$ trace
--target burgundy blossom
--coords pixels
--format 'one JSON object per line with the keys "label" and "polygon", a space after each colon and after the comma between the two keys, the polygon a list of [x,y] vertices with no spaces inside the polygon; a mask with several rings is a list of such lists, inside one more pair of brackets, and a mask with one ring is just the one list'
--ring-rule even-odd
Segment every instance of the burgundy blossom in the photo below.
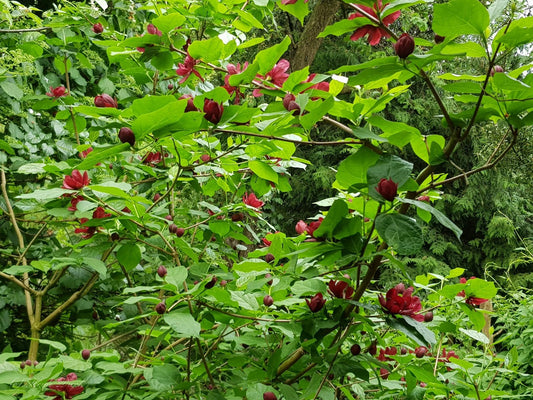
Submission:
{"label": "burgundy blossom", "polygon": [[[80,158],[85,159],[88,155],[90,153],[94,150],[92,149],[94,148],[90,147],[89,148],[79,153]],[[97,165],[99,165],[98,163]]]}
{"label": "burgundy blossom", "polygon": [[318,293],[315,295],[310,299],[306,299],[306,302],[311,312],[315,313],[321,310],[323,307],[326,301],[323,297],[322,293]]}
{"label": "burgundy blossom", "polygon": [[394,45],[394,49],[396,54],[402,59],[404,59],[414,52],[415,47],[415,43],[413,38],[407,33],[403,33],[398,39]]}
{"label": "burgundy blossom", "polygon": [[235,98],[234,103],[237,104],[239,103],[243,95],[239,87],[235,87],[230,85],[229,80],[230,76],[242,73],[248,66],[248,62],[245,62],[241,68],[240,62],[236,65],[232,64],[228,64],[226,68],[228,72],[224,79],[225,84],[223,86],[231,96],[235,92]]}
{"label": "burgundy blossom", "polygon": [[84,200],[84,197],[82,196],[74,196],[76,197],[72,197],[70,203],[71,201],[71,206],[69,207],[68,208],[69,211],[75,212],[77,209],[77,205],[79,202]]}
{"label": "burgundy blossom", "polygon": [[386,200],[391,201],[393,201],[396,196],[397,192],[398,184],[393,181],[392,179],[388,179],[382,178],[379,182],[377,187],[376,188],[377,192]]}
{"label": "burgundy blossom", "polygon": [[94,100],[94,103],[96,107],[107,108],[118,108],[118,104],[116,100],[111,97],[110,95],[103,93],[103,94],[96,96]]}
{"label": "burgundy blossom", "polygon": [[409,317],[421,322],[425,319],[423,314],[417,314],[422,308],[420,300],[418,296],[412,296],[413,286],[406,289],[402,282],[393,288],[388,290],[385,298],[380,294],[378,295],[379,301],[385,311],[391,314],[397,314]]}
{"label": "burgundy blossom", "polygon": [[63,86],[59,86],[55,88],[54,88],[50,86],[50,92],[47,92],[46,95],[50,97],[57,98],[55,99],[62,97],[67,96],[66,88]]}
{"label": "burgundy blossom", "polygon": [[95,23],[91,28],[94,33],[99,34],[103,32],[104,30],[104,28],[102,24],[100,23]]}
{"label": "burgundy blossom", "polygon": [[[378,45],[382,37],[386,38],[390,37],[389,33],[384,29],[374,25],[369,24],[358,28],[349,38],[353,41],[357,40],[368,34],[368,40],[370,45],[373,46]],[[369,7],[364,5],[356,4],[357,7],[377,19],[381,19],[378,16],[388,4],[383,5],[381,0],[377,0],[373,7]],[[387,27],[400,17],[400,11],[396,11],[382,19],[381,22]],[[358,12],[351,15],[347,18],[351,20],[357,18],[366,17],[361,13]]]}
{"label": "burgundy blossom", "polygon": [[302,220],[301,220],[296,224],[295,229],[298,234],[306,233],[308,228],[308,225]]}
{"label": "burgundy blossom", "polygon": [[343,299],[349,299],[354,295],[354,290],[348,283],[344,281],[340,281],[330,280],[328,287],[328,293],[335,297]]}
{"label": "burgundy blossom", "polygon": [[78,190],[86,186],[90,184],[90,180],[86,171],[82,175],[80,171],[74,169],[71,174],[64,177],[62,189]]}
{"label": "burgundy blossom", "polygon": [[[98,232],[100,228],[93,226],[83,226],[88,220],[87,218],[82,218],[79,220],[83,227],[76,228],[74,232],[78,234],[82,234],[82,239],[88,239]],[[100,219],[105,218],[112,217],[112,214],[106,213],[104,209],[100,206],[95,209],[92,215],[92,219]]]}
{"label": "burgundy blossom", "polygon": [[155,35],[162,36],[162,32],[156,28],[153,24],[152,25],[151,23],[147,25],[147,32],[150,34]]}
{"label": "burgundy blossom", "polygon": [[[285,82],[289,76],[289,74],[285,72],[289,69],[290,65],[289,61],[285,60],[286,59],[281,59],[272,69],[271,71],[267,72],[265,76],[257,75],[258,79],[266,80],[270,80],[275,86],[281,87]],[[256,88],[253,92],[253,96],[257,97],[261,96],[260,90]]]}
{"label": "burgundy blossom", "polygon": [[388,357],[389,356],[393,356],[397,355],[397,351],[398,352],[396,347],[387,347],[384,349],[380,349],[379,355],[377,356],[378,360],[383,362],[388,361],[392,361],[394,360]]}
{"label": "burgundy blossom", "polygon": [[187,104],[185,110],[185,112],[199,111],[199,110],[194,104],[194,96],[191,94],[184,94],[178,98],[181,100],[187,99]]}
{"label": "burgundy blossom", "polygon": [[119,131],[118,136],[119,140],[123,143],[128,143],[131,145],[129,146],[134,146],[135,142],[135,136],[131,128],[127,127],[122,127]]}
{"label": "burgundy blossom", "polygon": [[147,165],[155,165],[159,164],[162,160],[162,156],[160,152],[151,152],[147,153],[143,160],[143,163]]}
{"label": "burgundy blossom", "polygon": [[176,74],[183,77],[179,82],[179,85],[183,83],[188,79],[191,74],[195,75],[203,82],[204,80],[200,74],[194,67],[201,62],[195,59],[187,53],[183,63],[179,63],[178,66],[179,67],[176,71]]}
{"label": "burgundy blossom", "polygon": [[[85,388],[82,386],[74,386],[66,384],[54,384],[48,386],[48,390],[44,393],[47,396],[56,396],[51,400],[56,400],[71,399],[75,396],[81,394]],[[70,373],[65,377],[61,377],[53,381],[62,382],[69,382],[78,380],[76,373]]]}
{"label": "burgundy blossom", "polygon": [[203,117],[214,124],[218,124],[220,122],[224,109],[223,105],[213,100],[209,99],[204,99],[204,105],[203,110],[205,114]]}
{"label": "burgundy blossom", "polygon": [[245,204],[254,208],[261,208],[264,204],[264,202],[260,201],[256,196],[254,193],[245,193],[245,194],[242,199]]}
{"label": "burgundy blossom", "polygon": [[314,233],[319,227],[324,219],[325,218],[320,217],[317,221],[314,221],[308,224],[307,233],[315,238]]}

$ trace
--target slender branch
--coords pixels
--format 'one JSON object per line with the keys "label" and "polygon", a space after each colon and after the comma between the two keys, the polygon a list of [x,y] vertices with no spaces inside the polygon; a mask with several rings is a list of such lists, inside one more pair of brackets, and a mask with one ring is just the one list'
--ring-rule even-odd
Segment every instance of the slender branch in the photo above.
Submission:
{"label": "slender branch", "polygon": [[35,32],[52,30],[52,28],[50,27],[40,27],[39,28],[35,28],[15,29],[0,29],[0,33],[16,33]]}
{"label": "slender branch", "polygon": [[137,332],[137,331],[138,330],[134,329],[114,337],[90,349],[90,351],[94,351],[106,346],[114,342],[123,338],[131,335]]}
{"label": "slender branch", "polygon": [[17,285],[23,289],[23,290],[28,291],[34,295],[38,292],[36,290],[28,286],[27,286],[21,281],[14,276],[7,274],[3,273],[5,272],[0,271],[0,277],[1,277]]}
{"label": "slender branch", "polygon": [[249,316],[233,313],[220,309],[209,304],[201,301],[197,301],[198,304],[206,307],[218,312],[241,319],[246,319],[256,321],[270,322],[287,323],[294,322],[297,320],[283,319],[269,319],[257,317]]}

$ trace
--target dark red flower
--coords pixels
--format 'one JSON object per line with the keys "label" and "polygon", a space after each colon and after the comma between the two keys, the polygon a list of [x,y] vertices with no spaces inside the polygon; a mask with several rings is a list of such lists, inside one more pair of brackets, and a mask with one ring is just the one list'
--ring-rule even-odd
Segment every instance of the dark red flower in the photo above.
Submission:
{"label": "dark red flower", "polygon": [[402,282],[393,288],[388,290],[385,298],[380,294],[378,295],[379,301],[385,311],[391,314],[398,314],[410,317],[420,322],[424,320],[424,314],[416,314],[422,309],[420,300],[418,296],[412,296],[413,286],[406,289]]}
{"label": "dark red flower", "polygon": [[[385,30],[377,26],[369,24],[358,28],[349,38],[353,41],[357,40],[368,34],[368,40],[370,45],[373,46],[378,45],[382,37],[388,38],[391,35]],[[356,4],[357,7],[379,20],[380,18],[383,25],[388,26],[394,22],[399,17],[401,12],[397,11],[382,19],[377,15],[389,4],[382,5],[382,0],[378,0],[373,7],[370,7],[363,5]],[[358,12],[351,15],[347,18],[351,20],[357,18],[366,17],[361,13]]]}
{"label": "dark red flower", "polygon": [[[286,59],[282,59],[270,70],[272,71],[267,72],[265,76],[259,75],[258,74],[256,78],[263,80],[267,80],[271,81],[274,85],[281,88],[289,76],[289,74],[285,72],[289,69],[290,65],[289,61],[285,60]],[[253,92],[253,96],[257,97],[261,96],[260,90],[256,88]]]}
{"label": "dark red flower", "polygon": [[453,350],[447,352],[445,348],[443,348],[442,353],[442,357],[437,360],[440,362],[450,362],[451,357],[452,358],[456,358],[459,359],[459,357]]}
{"label": "dark red flower", "polygon": [[184,94],[178,99],[180,100],[187,99],[187,104],[185,110],[185,112],[198,111],[200,110],[194,105],[194,96],[190,94]]}
{"label": "dark red flower", "polygon": [[314,233],[319,227],[324,219],[325,218],[320,217],[317,221],[314,221],[308,224],[307,233],[315,238]]}
{"label": "dark red flower", "polygon": [[296,99],[294,95],[290,93],[287,93],[284,97],[283,101],[283,105],[285,109],[293,113],[293,115],[300,115],[301,113],[301,109],[299,105],[297,104]]}
{"label": "dark red flower", "polygon": [[402,59],[404,59],[414,52],[415,47],[415,43],[413,38],[407,33],[403,33],[398,39],[394,45],[394,49],[396,54]]}
{"label": "dark red flower", "polygon": [[388,179],[382,178],[379,182],[377,187],[376,188],[377,192],[386,200],[391,201],[393,201],[396,196],[397,192],[398,184],[393,181],[392,179]]}
{"label": "dark red flower", "polygon": [[135,136],[131,128],[127,127],[122,127],[119,131],[118,136],[119,140],[123,143],[128,143],[131,145],[129,146],[134,146],[135,142]]}
{"label": "dark red flower", "polygon": [[323,307],[326,301],[323,297],[322,293],[318,293],[315,295],[310,299],[306,299],[306,302],[311,312],[315,313],[321,310]]}
{"label": "dark red flower", "polygon": [[335,297],[343,299],[349,299],[354,295],[354,290],[348,283],[344,281],[340,281],[330,280],[328,286],[328,293]]}
{"label": "dark red flower", "polygon": [[[85,388],[82,386],[74,386],[66,384],[54,384],[48,386],[48,390],[44,393],[47,396],[56,396],[51,400],[56,400],[71,399],[75,396],[81,394]],[[74,373],[70,373],[65,377],[61,377],[53,381],[62,382],[69,382],[77,380],[77,375]]]}
{"label": "dark red flower", "polygon": [[267,307],[273,306],[272,305],[274,301],[271,295],[265,295],[263,299],[263,304]]}
{"label": "dark red flower", "polygon": [[[90,153],[94,150],[92,149],[94,148],[90,147],[89,148],[83,151],[79,154],[80,158],[85,159],[88,155]],[[99,165],[98,163],[97,165]]]}
{"label": "dark red flower", "polygon": [[435,34],[434,36],[434,40],[436,44],[438,44],[442,43],[445,39],[445,38],[446,37]]}
{"label": "dark red flower", "polygon": [[230,76],[242,73],[248,66],[248,62],[245,62],[241,68],[240,62],[236,65],[232,64],[228,64],[226,68],[228,72],[224,79],[225,84],[223,86],[227,91],[231,96],[234,92],[235,94],[234,104],[238,104],[239,103],[243,95],[239,87],[235,87],[230,85],[229,80]]}
{"label": "dark red flower", "polygon": [[63,97],[68,95],[64,86],[59,86],[55,88],[54,88],[50,86],[50,92],[47,92],[46,95],[50,97],[56,98]]}
{"label": "dark red flower", "polygon": [[153,24],[149,23],[147,26],[147,32],[150,34],[155,35],[162,36],[162,32],[156,28]]}
{"label": "dark red flower", "polygon": [[384,349],[380,349],[379,355],[377,356],[378,360],[383,362],[388,361],[393,361],[392,359],[387,356],[393,356],[397,355],[397,351],[398,352],[396,347],[387,347]]}
{"label": "dark red flower", "polygon": [[92,31],[97,34],[99,34],[103,32],[104,30],[104,28],[102,24],[100,23],[95,23],[92,27]]}
{"label": "dark red flower", "polygon": [[179,85],[183,83],[188,79],[191,74],[195,75],[203,82],[204,80],[200,74],[194,67],[201,62],[195,59],[187,53],[183,63],[178,63],[178,69],[176,70],[176,74],[183,77],[179,82]]}
{"label": "dark red flower", "polygon": [[71,198],[71,205],[72,206],[68,207],[68,210],[73,212],[77,210],[77,205],[80,201],[84,200],[84,197],[82,196],[76,196]]}
{"label": "dark red flower", "polygon": [[103,207],[99,206],[94,210],[93,215],[92,214],[93,219],[100,219],[105,218],[112,217],[112,214],[108,213],[106,213]]}
{"label": "dark red flower", "polygon": [[204,99],[204,106],[203,110],[205,114],[203,117],[214,124],[218,124],[222,116],[224,108],[222,104],[210,99]]}
{"label": "dark red flower", "polygon": [[245,194],[242,199],[245,204],[252,207],[257,208],[261,208],[264,204],[264,202],[260,201],[256,196],[254,193],[245,193]]}
{"label": "dark red flower", "polygon": [[380,377],[385,380],[388,379],[389,375],[390,375],[390,371],[384,368],[380,368]]}
{"label": "dark red flower", "polygon": [[82,175],[80,171],[74,169],[71,174],[64,177],[63,184],[62,188],[67,189],[74,190],[78,190],[90,184],[90,180],[86,171]]}
{"label": "dark red flower", "polygon": [[155,165],[159,164],[162,160],[162,156],[160,152],[151,152],[147,153],[143,160],[143,163],[147,165]]}
{"label": "dark red flower", "polygon": [[118,104],[116,100],[111,97],[110,95],[103,93],[103,94],[96,96],[94,100],[94,103],[96,107],[107,108],[118,108]]}
{"label": "dark red flower", "polygon": [[272,392],[267,392],[263,393],[263,400],[277,400],[277,396]]}
{"label": "dark red flower", "polygon": [[295,229],[298,234],[306,233],[308,228],[308,225],[302,220],[301,220],[296,224]]}
{"label": "dark red flower", "polygon": [[[299,0],[281,0],[281,4],[283,5],[287,5],[294,4]],[[306,3],[310,0],[304,0],[304,3]]]}
{"label": "dark red flower", "polygon": [[422,195],[424,196],[418,196],[416,200],[425,202],[429,202],[430,201],[430,197],[426,195]]}
{"label": "dark red flower", "polygon": [[265,238],[262,238],[262,241],[264,245],[268,247],[270,246],[272,242],[269,240]]}

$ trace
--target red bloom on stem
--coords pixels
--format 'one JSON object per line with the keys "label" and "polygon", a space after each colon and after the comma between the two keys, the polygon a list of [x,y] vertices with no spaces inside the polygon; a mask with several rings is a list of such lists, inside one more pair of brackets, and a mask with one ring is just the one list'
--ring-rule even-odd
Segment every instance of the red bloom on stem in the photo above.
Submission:
{"label": "red bloom on stem", "polygon": [[143,162],[144,164],[149,165],[155,165],[159,164],[162,160],[162,156],[160,152],[150,152],[144,157]]}
{"label": "red bloom on stem", "polygon": [[239,103],[243,94],[242,93],[239,87],[235,87],[230,85],[229,80],[230,76],[242,73],[248,66],[248,62],[245,62],[241,68],[240,62],[236,65],[232,64],[228,64],[226,68],[228,72],[224,79],[225,84],[223,86],[231,96],[235,92],[235,98],[234,103],[237,104]]}
{"label": "red bloom on stem", "polygon": [[118,108],[118,104],[116,100],[111,97],[110,95],[103,93],[103,94],[96,96],[94,100],[94,103],[96,107],[109,108]]}
{"label": "red bloom on stem", "polygon": [[[382,37],[388,38],[390,36],[386,30],[378,26],[368,24],[359,28],[351,35],[350,39],[353,41],[357,40],[368,34],[368,40],[370,45],[373,46],[378,45]],[[381,0],[377,0],[373,7],[356,4],[357,7],[368,14],[381,21],[384,26],[388,26],[394,22],[395,20],[399,18],[401,12],[397,11],[381,19],[378,15],[388,4],[383,5]],[[351,20],[357,18],[365,17],[366,16],[358,12],[351,15],[347,18]]]}
{"label": "red bloom on stem", "polygon": [[256,208],[261,208],[264,204],[264,202],[260,201],[256,196],[254,193],[245,193],[245,194],[242,198],[243,202],[247,205]]}
{"label": "red bloom on stem", "polygon": [[[469,297],[466,298],[465,302],[473,306],[478,306],[483,303],[488,301],[488,299],[469,296]],[[457,296],[462,297],[466,297],[465,292],[464,290],[457,294]],[[460,283],[465,284],[467,283],[467,279],[463,277],[460,278]],[[477,278],[473,276],[468,279],[475,279]]]}
{"label": "red bloom on stem", "polygon": [[[281,87],[285,82],[289,76],[289,74],[285,72],[289,69],[290,65],[289,61],[285,60],[286,59],[282,59],[270,70],[272,71],[267,72],[265,76],[257,75],[257,78],[264,80],[269,80],[276,86]],[[256,88],[253,92],[253,96],[257,97],[261,96],[260,90]]]}
{"label": "red bloom on stem", "polygon": [[422,308],[420,300],[418,296],[412,296],[413,287],[405,288],[404,284],[400,283],[393,288],[387,291],[385,299],[380,293],[378,296],[379,301],[381,305],[385,310],[387,312],[391,314],[398,314],[410,317],[420,322],[424,320],[424,314],[417,314]]}
{"label": "red bloom on stem", "polygon": [[328,293],[335,297],[343,299],[349,299],[354,295],[354,290],[348,283],[344,281],[339,281],[331,280],[328,284]]}
{"label": "red bloom on stem", "polygon": [[393,201],[396,196],[397,192],[398,184],[393,181],[392,179],[388,179],[382,178],[379,182],[377,188],[376,186],[376,190],[385,200],[392,201]]}
{"label": "red bloom on stem", "polygon": [[47,92],[46,95],[50,97],[57,98],[67,96],[66,89],[64,86],[59,86],[55,88],[54,88],[50,86],[50,92]]}
{"label": "red bloom on stem", "polygon": [[314,233],[319,227],[324,219],[325,218],[320,217],[317,221],[314,221],[308,224],[307,233],[315,238]]}
{"label": "red bloom on stem", "polygon": [[75,212],[77,209],[77,205],[79,202],[84,200],[84,197],[82,196],[76,196],[71,198],[71,206],[69,207],[68,208],[69,211]]}
{"label": "red bloom on stem", "polygon": [[406,58],[411,54],[412,54],[415,48],[415,43],[413,38],[407,33],[403,33],[398,39],[394,46],[395,53],[402,59]]}
{"label": "red bloom on stem", "polygon": [[[54,384],[48,386],[48,390],[44,393],[47,396],[56,396],[51,400],[56,400],[71,399],[75,396],[81,394],[85,388],[82,386],[74,386],[66,384]],[[53,381],[62,382],[69,382],[77,380],[77,375],[74,373],[70,373],[65,377],[61,377]]]}
{"label": "red bloom on stem", "polygon": [[392,359],[387,356],[393,356],[397,355],[397,348],[395,347],[387,347],[384,349],[380,349],[379,355],[377,356],[378,360],[383,362],[388,361],[393,361]]}
{"label": "red bloom on stem", "polygon": [[90,180],[86,171],[82,175],[80,171],[74,169],[71,174],[64,177],[63,184],[62,188],[67,189],[74,190],[78,190],[90,184]]}
{"label": "red bloom on stem", "polygon": [[315,295],[310,299],[306,299],[306,302],[311,312],[315,313],[321,310],[323,307],[326,301],[323,297],[322,293],[318,293]]}
{"label": "red bloom on stem", "polygon": [[179,67],[176,71],[176,74],[183,77],[179,82],[179,85],[183,83],[188,79],[191,74],[195,75],[203,82],[204,80],[200,74],[194,67],[201,62],[195,59],[187,53],[183,63],[179,63],[178,66]]}
{"label": "red bloom on stem", "polygon": [[222,104],[210,99],[204,99],[204,106],[203,110],[205,114],[203,117],[214,124],[218,124],[222,116],[224,108]]}
{"label": "red bloom on stem", "polygon": [[306,233],[308,228],[308,225],[302,220],[301,220],[296,224],[295,229],[298,234]]}
{"label": "red bloom on stem", "polygon": [[112,217],[112,214],[108,213],[106,213],[103,207],[100,206],[96,208],[92,215],[93,219],[100,219],[105,218]]}
{"label": "red bloom on stem", "polygon": [[150,34],[161,36],[162,36],[162,32],[156,28],[153,24],[152,25],[151,23],[147,25],[147,32]]}
{"label": "red bloom on stem", "polygon": [[102,24],[100,23],[95,23],[91,28],[94,33],[99,34],[103,32],[104,30],[104,28]]}
{"label": "red bloom on stem", "polygon": [[[84,226],[75,229],[75,233],[81,233],[83,239],[88,239],[95,235],[94,234],[98,232],[99,228],[95,226]],[[104,209],[100,206],[95,209],[92,215],[92,219],[100,219],[105,218],[112,217],[112,214],[106,213]],[[86,218],[81,218],[80,221],[81,225],[85,224],[89,220]]]}
{"label": "red bloom on stem", "polygon": [[178,99],[181,100],[186,99],[187,101],[187,106],[186,104],[185,112],[198,111],[200,110],[194,105],[194,96],[191,94],[184,94]]}

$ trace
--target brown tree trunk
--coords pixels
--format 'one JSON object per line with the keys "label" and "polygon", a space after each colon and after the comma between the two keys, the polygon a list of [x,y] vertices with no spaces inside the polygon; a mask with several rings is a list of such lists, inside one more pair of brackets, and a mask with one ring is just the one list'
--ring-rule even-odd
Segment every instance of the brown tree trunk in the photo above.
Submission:
{"label": "brown tree trunk", "polygon": [[317,37],[325,28],[333,22],[335,16],[341,5],[341,1],[337,0],[319,0],[315,6],[308,19],[305,23],[305,27],[301,37],[296,46],[296,50],[290,61],[292,71],[301,69],[306,66],[311,65],[321,44],[323,39]]}

